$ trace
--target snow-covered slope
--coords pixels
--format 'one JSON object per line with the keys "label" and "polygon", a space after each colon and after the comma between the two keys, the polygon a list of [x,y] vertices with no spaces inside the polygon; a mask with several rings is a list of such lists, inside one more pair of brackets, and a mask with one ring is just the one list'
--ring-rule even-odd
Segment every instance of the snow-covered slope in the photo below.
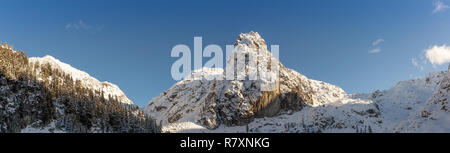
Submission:
{"label": "snow-covered slope", "polygon": [[448,101],[450,98],[450,64],[449,66],[449,70],[439,73],[440,80],[437,84],[436,88],[430,98],[422,105],[416,109],[413,114],[409,116],[408,120],[404,121],[396,127],[395,131],[414,132],[450,132],[450,115],[449,108],[450,106]]}
{"label": "snow-covered slope", "polygon": [[433,72],[422,78],[417,78],[409,80],[399,82],[388,90],[382,91],[378,90],[372,93],[368,94],[352,94],[353,98],[358,98],[365,99],[369,100],[378,105],[381,111],[383,118],[384,126],[387,131],[395,131],[394,129],[400,124],[398,123],[408,120],[409,117],[415,116],[418,111],[425,105],[427,101],[433,94],[438,88],[440,82],[443,78],[446,72],[445,70],[440,72]]}
{"label": "snow-covered slope", "polygon": [[[108,99],[110,95],[112,97],[117,97],[118,100],[123,103],[128,104],[133,104],[133,103],[120,89],[117,85],[107,82],[101,82],[87,73],[78,69],[74,68],[68,64],[62,62],[55,58],[51,56],[47,55],[48,56],[40,57],[32,57],[28,59],[31,64],[35,63],[39,63],[41,65],[47,64],[48,62],[53,69],[57,69],[62,71],[71,76],[74,81],[79,80],[80,80],[83,86],[97,91],[103,91],[104,93],[105,98]],[[35,73],[40,73],[39,70]]]}
{"label": "snow-covered slope", "polygon": [[[240,34],[235,46],[234,54],[227,61],[227,66],[239,56],[246,57],[246,63],[253,59],[258,63],[271,62],[279,66],[280,83],[274,91],[262,91],[260,85],[268,81],[262,79],[254,80],[209,80],[204,78],[215,77],[222,78],[226,76],[224,70],[204,68],[193,72],[192,76],[199,79],[188,78],[177,83],[168,90],[152,100],[145,108],[146,112],[155,118],[165,132],[331,132],[335,131],[348,132],[367,132],[381,129],[380,113],[378,107],[369,100],[361,99],[355,99],[336,86],[323,82],[309,79],[301,74],[285,67],[268,52],[266,43],[257,32],[252,32],[245,34]],[[247,64],[242,64],[246,72],[255,69],[260,70],[268,67],[263,65],[251,66]],[[257,58],[248,58],[251,53]],[[242,78],[249,78],[248,73]]]}

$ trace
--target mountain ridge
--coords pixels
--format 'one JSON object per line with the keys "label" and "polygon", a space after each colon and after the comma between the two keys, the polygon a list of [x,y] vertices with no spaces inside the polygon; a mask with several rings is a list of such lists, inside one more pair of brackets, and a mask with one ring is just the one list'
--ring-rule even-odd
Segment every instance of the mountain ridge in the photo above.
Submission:
{"label": "mountain ridge", "polygon": [[[105,81],[101,82],[87,73],[78,69],[77,69],[66,63],[60,61],[52,56],[48,55],[47,55],[43,57],[31,57],[29,58],[29,62],[33,63],[37,63],[42,65],[48,63],[55,69],[59,69],[66,73],[70,74],[73,79],[76,80],[81,80],[83,85],[94,90],[100,90],[104,92],[105,94],[105,98],[108,99],[110,95],[111,96],[113,97],[117,96],[118,100],[123,103],[128,104],[133,104],[133,103],[118,86],[112,83]],[[39,73],[39,71],[36,72]],[[40,79],[42,78],[37,78]]]}

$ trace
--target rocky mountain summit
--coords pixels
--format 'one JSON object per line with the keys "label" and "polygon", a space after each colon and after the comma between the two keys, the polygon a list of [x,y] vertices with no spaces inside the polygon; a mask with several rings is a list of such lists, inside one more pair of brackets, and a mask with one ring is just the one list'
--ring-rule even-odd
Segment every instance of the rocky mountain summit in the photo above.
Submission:
{"label": "rocky mountain summit", "polygon": [[[330,128],[351,128],[356,129],[362,127],[366,128],[379,125],[380,112],[376,105],[367,100],[354,99],[339,87],[319,81],[309,79],[305,76],[293,70],[287,68],[276,59],[267,48],[267,43],[256,31],[244,34],[240,34],[234,46],[233,54],[227,58],[227,66],[232,65],[240,56],[245,58],[246,64],[236,64],[236,72],[242,65],[247,73],[255,69],[259,70],[270,69],[274,65],[279,67],[279,72],[271,72],[267,75],[279,75],[279,84],[271,91],[261,91],[261,84],[268,83],[265,79],[250,80],[248,73],[235,75],[246,79],[241,80],[237,79],[231,80],[223,79],[209,80],[204,78],[213,77],[225,78],[228,67],[224,70],[216,68],[205,68],[193,71],[191,76],[198,78],[189,77],[177,83],[168,90],[152,100],[144,110],[158,121],[167,132],[178,132],[193,128],[198,129],[205,127],[210,130],[214,130],[232,127],[246,126],[246,132],[253,130],[249,126],[262,121],[259,119],[276,118],[286,115],[291,115],[296,112],[309,112],[304,117],[303,122],[297,132],[317,132]],[[247,63],[271,63],[266,65],[262,64],[252,65]],[[284,132],[286,128],[277,128]],[[343,113],[336,116],[336,112]],[[295,126],[286,124],[281,126]],[[253,129],[256,133],[257,126]]]}

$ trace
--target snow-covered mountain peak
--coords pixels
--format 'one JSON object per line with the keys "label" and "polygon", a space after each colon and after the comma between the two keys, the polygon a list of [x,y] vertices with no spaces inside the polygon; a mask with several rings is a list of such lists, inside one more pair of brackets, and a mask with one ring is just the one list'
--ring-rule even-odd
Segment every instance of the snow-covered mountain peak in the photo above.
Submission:
{"label": "snow-covered mountain peak", "polygon": [[[291,69],[284,67],[279,60],[275,58],[267,48],[265,40],[256,32],[240,33],[235,44],[233,54],[227,58],[227,70],[205,68],[191,72],[195,79],[190,78],[180,81],[159,96],[152,99],[150,103],[144,109],[146,113],[155,118],[165,131],[179,131],[185,129],[204,127],[211,130],[224,126],[228,127],[250,125],[254,120],[259,121],[259,118],[274,117],[304,110],[310,114],[329,118],[330,122],[341,122],[346,125],[355,124],[362,118],[371,117],[378,117],[378,109],[368,100],[351,99],[341,88],[324,82],[309,79],[305,76]],[[280,81],[273,90],[261,90],[261,83],[267,83],[268,80],[261,79],[251,80],[247,72],[258,72],[264,69],[270,69],[263,75],[278,75]],[[234,80],[210,80],[195,77],[224,77],[230,68],[237,70],[245,70],[246,73],[237,73]],[[308,119],[309,124],[322,124],[320,120]],[[376,125],[376,118],[367,122],[372,125]],[[335,116],[336,112],[345,112],[344,115]],[[344,126],[342,125],[325,125],[321,128],[330,128],[327,126]],[[346,121],[349,116],[353,116],[351,121]],[[271,71],[274,67],[278,67],[278,71]],[[258,63],[253,66],[251,62]],[[308,113],[301,116],[307,117]],[[241,62],[244,57],[245,63]],[[297,120],[301,118],[292,117]]]}
{"label": "snow-covered mountain peak", "polygon": [[[133,103],[120,89],[117,85],[107,82],[101,82],[87,73],[83,71],[77,69],[68,64],[64,63],[57,59],[49,55],[47,55],[43,57],[30,57],[28,61],[32,64],[36,63],[42,66],[45,64],[49,64],[50,65],[52,69],[57,69],[65,73],[70,75],[74,81],[79,80],[81,81],[82,85],[83,85],[88,88],[100,91],[103,91],[105,95],[105,98],[108,99],[110,95],[112,97],[117,97],[118,100],[123,103],[128,104],[133,104]],[[38,69],[36,73],[40,73]]]}
{"label": "snow-covered mountain peak", "polygon": [[267,47],[265,40],[260,36],[258,32],[254,32],[252,31],[248,33],[241,33],[238,38],[237,43],[236,41],[235,46],[239,45],[239,44],[254,48],[257,48],[262,47],[266,49]]}
{"label": "snow-covered mountain peak", "polygon": [[49,64],[53,67],[51,68],[57,68],[64,71],[66,73],[71,75],[74,80],[79,80],[94,79],[96,78],[93,78],[87,73],[83,71],[77,69],[68,64],[64,63],[50,55],[47,55],[41,58],[39,57],[30,57],[29,60],[31,62],[36,62],[42,64]]}

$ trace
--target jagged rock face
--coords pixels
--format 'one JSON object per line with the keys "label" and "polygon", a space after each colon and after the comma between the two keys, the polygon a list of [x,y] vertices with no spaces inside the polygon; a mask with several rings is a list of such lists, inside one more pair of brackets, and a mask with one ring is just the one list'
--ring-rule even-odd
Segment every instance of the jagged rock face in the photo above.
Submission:
{"label": "jagged rock face", "polygon": [[[237,80],[227,81],[222,93],[223,97],[219,101],[218,107],[221,121],[226,125],[245,125],[252,121],[254,117],[272,117],[281,111],[290,109],[295,110],[301,109],[304,104],[312,104],[312,91],[308,88],[309,84],[307,78],[299,74],[295,74],[285,67],[268,51],[266,43],[257,32],[251,32],[247,34],[240,34],[235,46],[234,54],[229,57],[227,61],[227,67],[233,62],[238,63],[238,56],[245,57],[245,64],[236,64],[235,72],[237,72],[240,66],[244,66],[246,72],[242,78],[248,78],[242,81]],[[250,80],[248,72],[259,72],[263,70],[273,76],[275,75],[279,76],[279,84],[273,84],[276,86],[273,90],[265,91],[261,89],[263,84],[268,85],[269,81],[262,78],[255,80]],[[278,66],[279,72],[274,71],[270,72],[273,66]],[[257,63],[256,65],[249,64],[252,62]],[[242,74],[237,74],[236,79]]]}
{"label": "jagged rock face", "polygon": [[447,73],[440,83],[439,88],[436,92],[430,99],[427,104],[428,105],[437,105],[437,107],[441,110],[445,112],[450,112],[450,106],[448,102],[448,101],[450,98],[450,68],[448,72],[447,70]]}
{"label": "jagged rock face", "polygon": [[[231,63],[235,61],[235,73],[242,67],[248,73],[237,73],[234,80],[230,80],[224,79],[227,75],[223,69],[210,69],[204,68],[193,72],[191,76],[196,76],[181,81],[177,83],[168,90],[159,96],[155,98],[145,107],[145,111],[157,119],[159,123],[163,125],[172,123],[194,121],[211,129],[217,128],[221,123],[228,126],[239,125],[246,125],[256,118],[263,117],[271,117],[276,115],[283,111],[296,111],[300,110],[305,106],[317,106],[334,99],[340,99],[345,92],[338,87],[332,86],[319,81],[310,80],[306,77],[292,70],[285,67],[268,51],[266,43],[257,32],[251,32],[247,34],[240,34],[235,46],[233,53],[227,60],[227,66],[232,65]],[[261,84],[266,84],[271,81],[260,77],[256,80],[251,80],[248,72],[258,72],[266,68],[265,75],[279,75],[279,82],[274,89],[269,91],[261,90]],[[236,59],[245,57],[245,64],[238,64]],[[210,80],[204,79],[212,76],[217,76],[222,79],[218,80]],[[274,66],[279,66],[279,72],[273,72],[269,70]],[[316,94],[319,91],[328,90],[329,93],[323,94]],[[248,63],[252,62],[257,63],[256,66]],[[246,78],[241,81],[237,78]]]}

